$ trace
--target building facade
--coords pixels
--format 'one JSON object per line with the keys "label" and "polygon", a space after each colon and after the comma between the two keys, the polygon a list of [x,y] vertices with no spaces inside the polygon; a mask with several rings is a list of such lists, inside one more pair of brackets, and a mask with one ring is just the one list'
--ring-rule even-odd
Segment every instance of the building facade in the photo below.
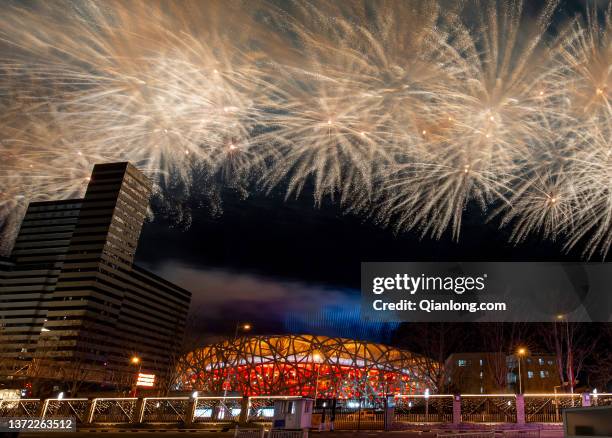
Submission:
{"label": "building facade", "polygon": [[95,166],[83,199],[39,202],[29,204],[10,258],[0,269],[0,324],[3,362],[17,374],[66,380],[78,379],[95,382],[116,381],[133,377],[135,370],[130,368],[130,358],[136,356],[142,369],[163,376],[173,365],[172,360],[181,338],[192,294],[134,265],[134,258],[138,241],[147,211],[151,185],[144,175],[129,163],[110,163]]}
{"label": "building facade", "polygon": [[425,370],[429,363],[420,355],[381,344],[342,338],[308,335],[274,335],[270,336],[249,336],[205,346],[189,353],[181,360],[179,381],[181,389],[196,390],[210,394],[275,395],[307,396],[315,398],[370,399],[382,397],[387,394],[422,394],[433,385]]}
{"label": "building facade", "polygon": [[530,393],[553,392],[555,387],[559,388],[560,382],[555,362],[554,356],[543,354],[530,354],[521,358],[521,367],[520,374],[522,384],[519,388],[518,356],[497,352],[472,352],[468,353],[455,353],[450,355],[445,363],[447,378],[447,385],[452,392],[466,394],[490,394],[513,393]]}
{"label": "building facade", "polygon": [[[516,355],[511,355],[507,357],[508,371],[508,384],[510,391],[518,393],[521,386],[524,393],[552,393],[556,391],[564,392],[565,388],[561,386],[560,378],[554,355],[533,353],[523,357],[519,357]],[[519,361],[521,361],[519,374]],[[521,385],[519,385],[519,377],[521,380]]]}

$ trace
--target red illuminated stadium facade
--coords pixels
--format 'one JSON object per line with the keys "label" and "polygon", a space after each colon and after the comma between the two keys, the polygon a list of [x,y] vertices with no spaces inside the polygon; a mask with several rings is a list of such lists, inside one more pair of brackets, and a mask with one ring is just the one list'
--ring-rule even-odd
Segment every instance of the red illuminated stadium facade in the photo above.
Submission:
{"label": "red illuminated stadium facade", "polygon": [[384,345],[339,338],[305,335],[288,335],[284,336],[257,336],[241,338],[203,347],[188,354],[180,366],[180,386],[184,389],[196,390],[209,394],[234,393],[245,395],[287,395],[334,398],[377,397],[385,395],[421,393],[430,386],[423,373],[425,362],[421,356]]}

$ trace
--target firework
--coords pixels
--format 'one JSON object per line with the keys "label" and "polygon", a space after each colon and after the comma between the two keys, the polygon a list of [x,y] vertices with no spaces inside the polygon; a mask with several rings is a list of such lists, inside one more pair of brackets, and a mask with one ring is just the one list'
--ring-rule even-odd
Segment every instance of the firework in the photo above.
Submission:
{"label": "firework", "polygon": [[595,252],[599,252],[602,257],[606,256],[612,243],[612,123],[608,122],[596,128],[592,128],[583,136],[576,152],[571,159],[571,168],[567,173],[576,186],[576,224],[566,243],[566,248],[570,249],[578,245],[584,245],[583,256],[590,258]]}
{"label": "firework", "polygon": [[456,68],[445,79],[446,87],[437,90],[428,104],[427,125],[421,128],[422,153],[401,155],[396,166],[390,171],[387,186],[389,195],[385,197],[380,216],[384,222],[390,222],[400,229],[418,229],[439,239],[448,228],[455,240],[459,238],[462,216],[469,203],[475,203],[485,210],[490,206],[501,203],[507,205],[513,190],[511,182],[524,172],[525,159],[530,153],[530,145],[535,141],[546,142],[551,133],[543,125],[542,120],[560,118],[556,104],[559,90],[543,85],[553,81],[545,81],[554,74],[548,63],[552,56],[543,39],[555,4],[548,2],[535,22],[523,19],[522,2],[512,2],[501,4],[488,2],[478,7],[482,14],[470,9],[470,16],[480,17],[477,27],[467,27],[458,16],[447,15],[448,24],[453,30],[447,38],[451,40]]}
{"label": "firework", "polygon": [[573,23],[570,34],[565,37],[559,57],[560,66],[568,72],[569,79],[568,86],[568,99],[571,104],[574,116],[582,122],[606,123],[612,116],[612,107],[611,103],[612,95],[612,3],[609,3],[606,11],[602,14],[594,7],[587,8],[586,20],[578,19]]}
{"label": "firework", "polygon": [[557,1],[549,0],[535,13],[525,11],[524,1],[470,2],[442,6],[436,0],[409,3],[381,0],[319,1],[278,3],[262,1],[198,2],[44,2],[10,6],[0,19],[0,124],[2,128],[0,174],[0,218],[10,230],[29,200],[80,195],[94,161],[132,161],[157,183],[155,207],[184,225],[190,222],[189,205],[196,196],[217,203],[219,186],[239,190],[284,188],[288,197],[312,191],[317,205],[326,197],[337,198],[346,210],[371,217],[399,231],[416,230],[423,236],[459,238],[464,211],[472,204],[480,207],[486,217],[512,229],[511,240],[518,243],[531,236],[555,240],[563,238],[566,250],[583,246],[585,257],[607,253],[612,242],[612,212],[610,167],[612,31],[612,5],[602,12],[592,6],[580,17],[550,28]]}
{"label": "firework", "polygon": [[361,196],[371,200],[375,191],[373,183],[381,169],[392,161],[393,150],[411,148],[421,141],[418,127],[424,123],[428,109],[427,103],[438,84],[433,78],[444,79],[445,65],[450,72],[452,59],[445,55],[444,36],[436,32],[435,25],[439,17],[439,9],[435,2],[425,2],[412,9],[404,8],[396,2],[378,2],[368,10],[368,2],[353,1],[336,4],[325,2],[294,5],[291,20],[281,19],[295,37],[295,48],[302,56],[292,56],[293,64],[284,63],[278,70],[281,81],[271,99],[276,111],[264,115],[263,124],[270,129],[262,138],[263,142],[276,145],[271,152],[273,164],[264,179],[266,185],[274,186],[286,181],[288,195],[300,193],[306,184],[313,183],[315,200],[319,203],[323,196],[340,194],[342,202],[352,202]]}

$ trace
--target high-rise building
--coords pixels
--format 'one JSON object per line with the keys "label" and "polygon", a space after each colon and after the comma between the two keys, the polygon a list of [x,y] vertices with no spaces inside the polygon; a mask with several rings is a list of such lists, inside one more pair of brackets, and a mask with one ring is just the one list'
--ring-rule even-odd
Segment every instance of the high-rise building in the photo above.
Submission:
{"label": "high-rise building", "polygon": [[15,373],[68,380],[75,379],[96,382],[116,382],[134,375],[130,370],[130,358],[137,355],[141,368],[163,377],[172,365],[172,357],[182,336],[191,296],[189,292],[148,272],[134,264],[136,248],[147,210],[151,186],[145,176],[128,162],[95,165],[84,199],[39,202],[31,203],[25,215],[9,261],[4,261],[0,267],[0,326],[1,345],[0,354],[5,364],[11,363]]}

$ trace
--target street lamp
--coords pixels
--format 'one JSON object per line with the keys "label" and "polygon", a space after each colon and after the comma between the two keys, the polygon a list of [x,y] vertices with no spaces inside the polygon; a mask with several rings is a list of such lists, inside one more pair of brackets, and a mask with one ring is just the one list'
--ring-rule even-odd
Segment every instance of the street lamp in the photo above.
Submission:
{"label": "street lamp", "polygon": [[242,323],[238,322],[236,325],[234,336],[234,341],[237,339],[239,330],[246,332],[251,330],[252,326],[250,323]]}
{"label": "street lamp", "polygon": [[522,357],[527,354],[527,349],[524,347],[520,347],[517,351],[518,360],[519,388],[519,394],[523,394],[522,387],[522,380],[521,365]]}
{"label": "street lamp", "polygon": [[[236,325],[233,340],[233,344],[235,344],[238,337],[238,334],[239,330],[246,332],[251,330],[252,326],[250,323],[242,323],[238,322]],[[228,370],[227,376],[224,382],[224,397],[228,396],[227,395],[227,388],[229,381],[230,376],[229,373],[232,370]],[[238,361],[236,361],[235,367],[237,368],[239,364],[238,365]]]}
{"label": "street lamp", "polygon": [[136,395],[137,387],[138,375],[140,374],[142,366],[142,361],[140,357],[136,356],[132,356],[129,362],[133,365],[138,365],[138,369],[136,374],[136,378],[133,385],[132,394],[134,396]]}
{"label": "street lamp", "polygon": [[[556,318],[561,321],[565,321],[566,331],[567,357],[568,380],[570,387],[570,392],[573,396],[574,392],[574,387],[575,381],[574,381],[573,358],[573,353],[572,342],[570,338],[569,327],[569,321],[567,315],[559,314]],[[574,400],[572,396],[572,406],[574,406]]]}
{"label": "street lamp", "polygon": [[313,355],[313,359],[315,363],[319,363],[317,367],[317,371],[315,385],[315,395],[314,399],[316,405],[316,401],[318,396],[318,384],[320,373],[320,362],[322,361],[322,355],[318,353],[314,353]]}

